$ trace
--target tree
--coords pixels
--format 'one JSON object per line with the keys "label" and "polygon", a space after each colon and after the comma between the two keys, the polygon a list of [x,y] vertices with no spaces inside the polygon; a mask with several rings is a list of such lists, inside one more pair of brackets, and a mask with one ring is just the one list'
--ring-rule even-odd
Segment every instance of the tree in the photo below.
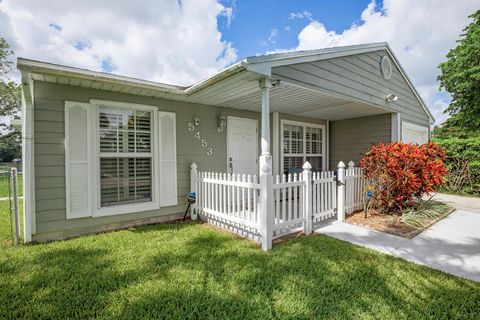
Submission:
{"label": "tree", "polygon": [[[13,81],[11,81],[8,77],[13,68],[13,63],[8,59],[14,53],[5,39],[0,38],[0,116],[3,117],[13,118],[18,117],[21,105],[21,86]],[[0,127],[0,162],[9,162],[16,158],[21,158],[21,133],[14,128],[1,122]]]}
{"label": "tree", "polygon": [[446,111],[455,118],[443,126],[447,129],[456,126],[455,132],[460,128],[464,131],[475,132],[480,130],[480,9],[470,16],[473,20],[464,30],[456,48],[450,50],[447,56],[447,61],[440,64],[439,66],[441,73],[437,78],[440,82],[440,90],[444,89],[452,95],[452,100]]}

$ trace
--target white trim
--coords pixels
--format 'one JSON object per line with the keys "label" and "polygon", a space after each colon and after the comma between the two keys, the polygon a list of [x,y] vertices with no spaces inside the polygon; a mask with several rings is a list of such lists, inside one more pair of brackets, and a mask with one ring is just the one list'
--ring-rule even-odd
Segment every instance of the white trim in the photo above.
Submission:
{"label": "white trim", "polygon": [[101,217],[108,216],[117,215],[147,211],[152,210],[157,210],[161,208],[158,202],[149,201],[149,202],[130,204],[122,204],[114,206],[109,206],[100,208],[93,211],[93,217]]}
{"label": "white trim", "polygon": [[281,119],[281,131],[280,138],[281,136],[280,153],[281,156],[280,161],[280,173],[283,174],[284,170],[284,136],[283,132],[285,124],[301,126],[305,128],[307,127],[316,128],[320,128],[322,131],[322,154],[316,154],[306,155],[306,130],[303,130],[303,149],[304,151],[302,155],[304,159],[303,158],[303,162],[305,162],[307,156],[322,157],[322,171],[327,170],[326,163],[327,155],[328,151],[326,151],[326,140],[327,142],[326,126],[318,124],[307,122],[294,121],[285,119]]}
{"label": "white trim", "polygon": [[80,106],[86,110],[87,134],[87,160],[88,184],[91,187],[92,174],[93,170],[93,164],[91,160],[91,150],[89,147],[92,136],[92,130],[91,123],[89,120],[91,113],[91,105],[88,103],[69,101],[65,101],[64,111],[65,143],[65,174],[66,206],[66,218],[67,220],[87,217],[92,215],[92,208],[91,206],[94,188],[89,190],[88,194],[88,208],[86,213],[82,216],[72,216],[70,205],[70,170],[69,145],[70,137],[69,133],[70,123],[69,117],[71,107]]}
{"label": "white trim", "polygon": [[400,141],[401,139],[401,114],[399,113],[392,113],[391,116],[391,141],[393,142]]}
{"label": "white trim", "polygon": [[259,166],[257,159],[258,159],[258,151],[259,145],[258,143],[259,139],[258,120],[256,119],[240,117],[231,116],[227,116],[227,133],[226,142],[227,146],[226,169],[228,173],[229,171],[229,141],[229,126],[230,128],[229,121],[232,120],[249,121],[253,121],[255,122],[256,130],[256,138],[255,140],[257,144],[257,148],[256,146],[255,151],[256,152],[255,157],[256,170],[258,174],[258,170]]}
{"label": "white trim", "polygon": [[[139,212],[151,210],[156,210],[160,208],[160,192],[159,182],[161,178],[159,174],[159,157],[160,153],[159,149],[159,140],[158,107],[154,106],[132,103],[92,99],[90,101],[94,109],[92,123],[94,124],[95,132],[94,138],[92,144],[94,159],[93,161],[95,174],[94,189],[96,196],[93,197],[93,204],[92,217],[99,217]],[[130,204],[121,204],[114,206],[101,207],[101,188],[100,165],[100,155],[107,158],[112,157],[121,158],[130,155],[135,155],[135,157],[148,157],[152,159],[152,201]],[[99,146],[100,131],[98,119],[99,117],[100,107],[105,107],[122,108],[134,110],[142,110],[152,112],[151,122],[152,120],[151,145],[152,149],[151,153],[100,153]]]}
{"label": "white trim", "polygon": [[330,141],[329,133],[330,121],[328,120],[326,120],[326,131],[325,129],[326,140],[325,145],[326,143],[325,150],[326,165],[323,170],[324,171],[332,171],[330,170],[329,153],[329,139]]}
{"label": "white trim", "polygon": [[22,141],[23,191],[24,199],[23,204],[24,226],[24,242],[28,243],[32,241],[32,237],[36,232],[35,194],[35,177],[34,154],[34,114],[33,110],[34,106],[34,101],[33,88],[34,84],[29,75],[22,71],[22,120],[23,124],[22,137]]}
{"label": "white trim", "polygon": [[273,174],[275,177],[278,173],[279,175],[280,159],[280,155],[279,157],[280,152],[279,147],[280,149],[279,132],[279,113],[277,112],[273,112],[272,117],[272,122],[273,138],[272,143],[273,151],[272,149],[273,163]]}
{"label": "white trim", "polygon": [[158,107],[157,106],[141,104],[133,103],[118,101],[104,100],[94,99],[90,99],[90,103],[96,107],[102,106],[107,107],[115,107],[129,109],[141,110],[148,111],[158,111]]}
{"label": "white trim", "polygon": [[135,86],[141,88],[159,90],[170,93],[182,94],[183,90],[182,87],[129,77],[94,71],[62,65],[27,59],[19,57],[17,60],[17,69],[30,73],[48,74],[74,78],[87,79],[94,81],[103,81],[123,85]]}
{"label": "white trim", "polygon": [[[158,140],[157,144],[160,146],[155,154],[157,155],[154,159],[155,168],[153,172],[158,178],[154,180],[154,186],[156,190],[158,190],[157,194],[159,206],[164,207],[173,206],[178,204],[178,197],[177,160],[177,149],[176,147],[177,143],[176,139],[177,135],[176,128],[176,113],[170,112],[159,111],[154,114],[156,126],[154,128],[155,135]],[[174,192],[175,194],[173,202],[161,202],[161,195],[163,191],[160,183],[163,178],[161,175],[161,163],[162,159],[161,152],[162,149],[161,144],[162,140],[161,135],[161,124],[160,126],[161,115],[167,115],[173,117],[173,123],[174,155],[174,159],[172,160],[175,164],[174,179]]]}

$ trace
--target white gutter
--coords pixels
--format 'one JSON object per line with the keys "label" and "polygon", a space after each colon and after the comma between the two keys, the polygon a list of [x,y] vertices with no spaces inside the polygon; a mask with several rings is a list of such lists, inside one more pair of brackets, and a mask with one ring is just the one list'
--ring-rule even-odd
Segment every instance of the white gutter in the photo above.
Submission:
{"label": "white gutter", "polygon": [[241,72],[246,70],[244,62],[241,61],[221,71],[212,76],[201,81],[189,87],[182,92],[186,95],[191,95],[199,91],[230,76]]}
{"label": "white gutter", "polygon": [[101,81],[120,85],[135,86],[144,89],[152,89],[174,94],[183,94],[184,87],[177,86],[160,83],[128,77],[93,71],[43,62],[22,58],[18,58],[17,63],[17,67],[19,70],[31,73],[36,73],[55,76],[62,76],[86,80]]}

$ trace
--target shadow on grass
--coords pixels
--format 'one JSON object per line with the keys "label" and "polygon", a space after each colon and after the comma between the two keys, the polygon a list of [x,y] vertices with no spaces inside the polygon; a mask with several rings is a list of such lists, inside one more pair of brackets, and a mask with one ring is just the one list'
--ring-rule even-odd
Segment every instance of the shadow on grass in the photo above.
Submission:
{"label": "shadow on grass", "polygon": [[0,318],[71,318],[78,317],[145,318],[235,318],[240,319],[263,318],[335,318],[350,319],[366,317],[391,318],[474,318],[480,310],[480,286],[469,282],[383,255],[324,236],[301,237],[279,245],[269,252],[262,252],[253,244],[196,224],[146,226],[142,232],[131,230],[65,242],[35,251],[29,248],[16,262],[0,259],[0,293]]}

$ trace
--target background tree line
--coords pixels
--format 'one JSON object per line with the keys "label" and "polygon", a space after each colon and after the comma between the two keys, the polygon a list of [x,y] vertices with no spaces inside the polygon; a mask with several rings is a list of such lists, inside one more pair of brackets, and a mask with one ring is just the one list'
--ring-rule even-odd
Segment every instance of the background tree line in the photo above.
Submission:
{"label": "background tree line", "polygon": [[20,117],[21,103],[21,86],[12,80],[11,80],[9,76],[14,66],[12,61],[8,58],[13,55],[13,51],[10,49],[9,45],[5,39],[0,38],[0,117],[2,117],[2,121],[0,123],[0,162],[11,162],[12,160],[21,158],[21,132],[11,126],[6,124],[5,121],[7,118],[11,119]]}
{"label": "background tree line", "polygon": [[470,16],[474,20],[466,27],[458,42],[458,46],[447,53],[447,60],[439,65],[441,73],[438,77],[440,88],[445,90],[451,94],[452,100],[445,112],[449,113],[450,117],[445,121],[441,127],[435,127],[432,133],[434,141],[446,149],[447,153],[446,163],[448,167],[449,175],[446,183],[443,187],[445,192],[462,193],[474,195],[480,195],[480,9]]}

